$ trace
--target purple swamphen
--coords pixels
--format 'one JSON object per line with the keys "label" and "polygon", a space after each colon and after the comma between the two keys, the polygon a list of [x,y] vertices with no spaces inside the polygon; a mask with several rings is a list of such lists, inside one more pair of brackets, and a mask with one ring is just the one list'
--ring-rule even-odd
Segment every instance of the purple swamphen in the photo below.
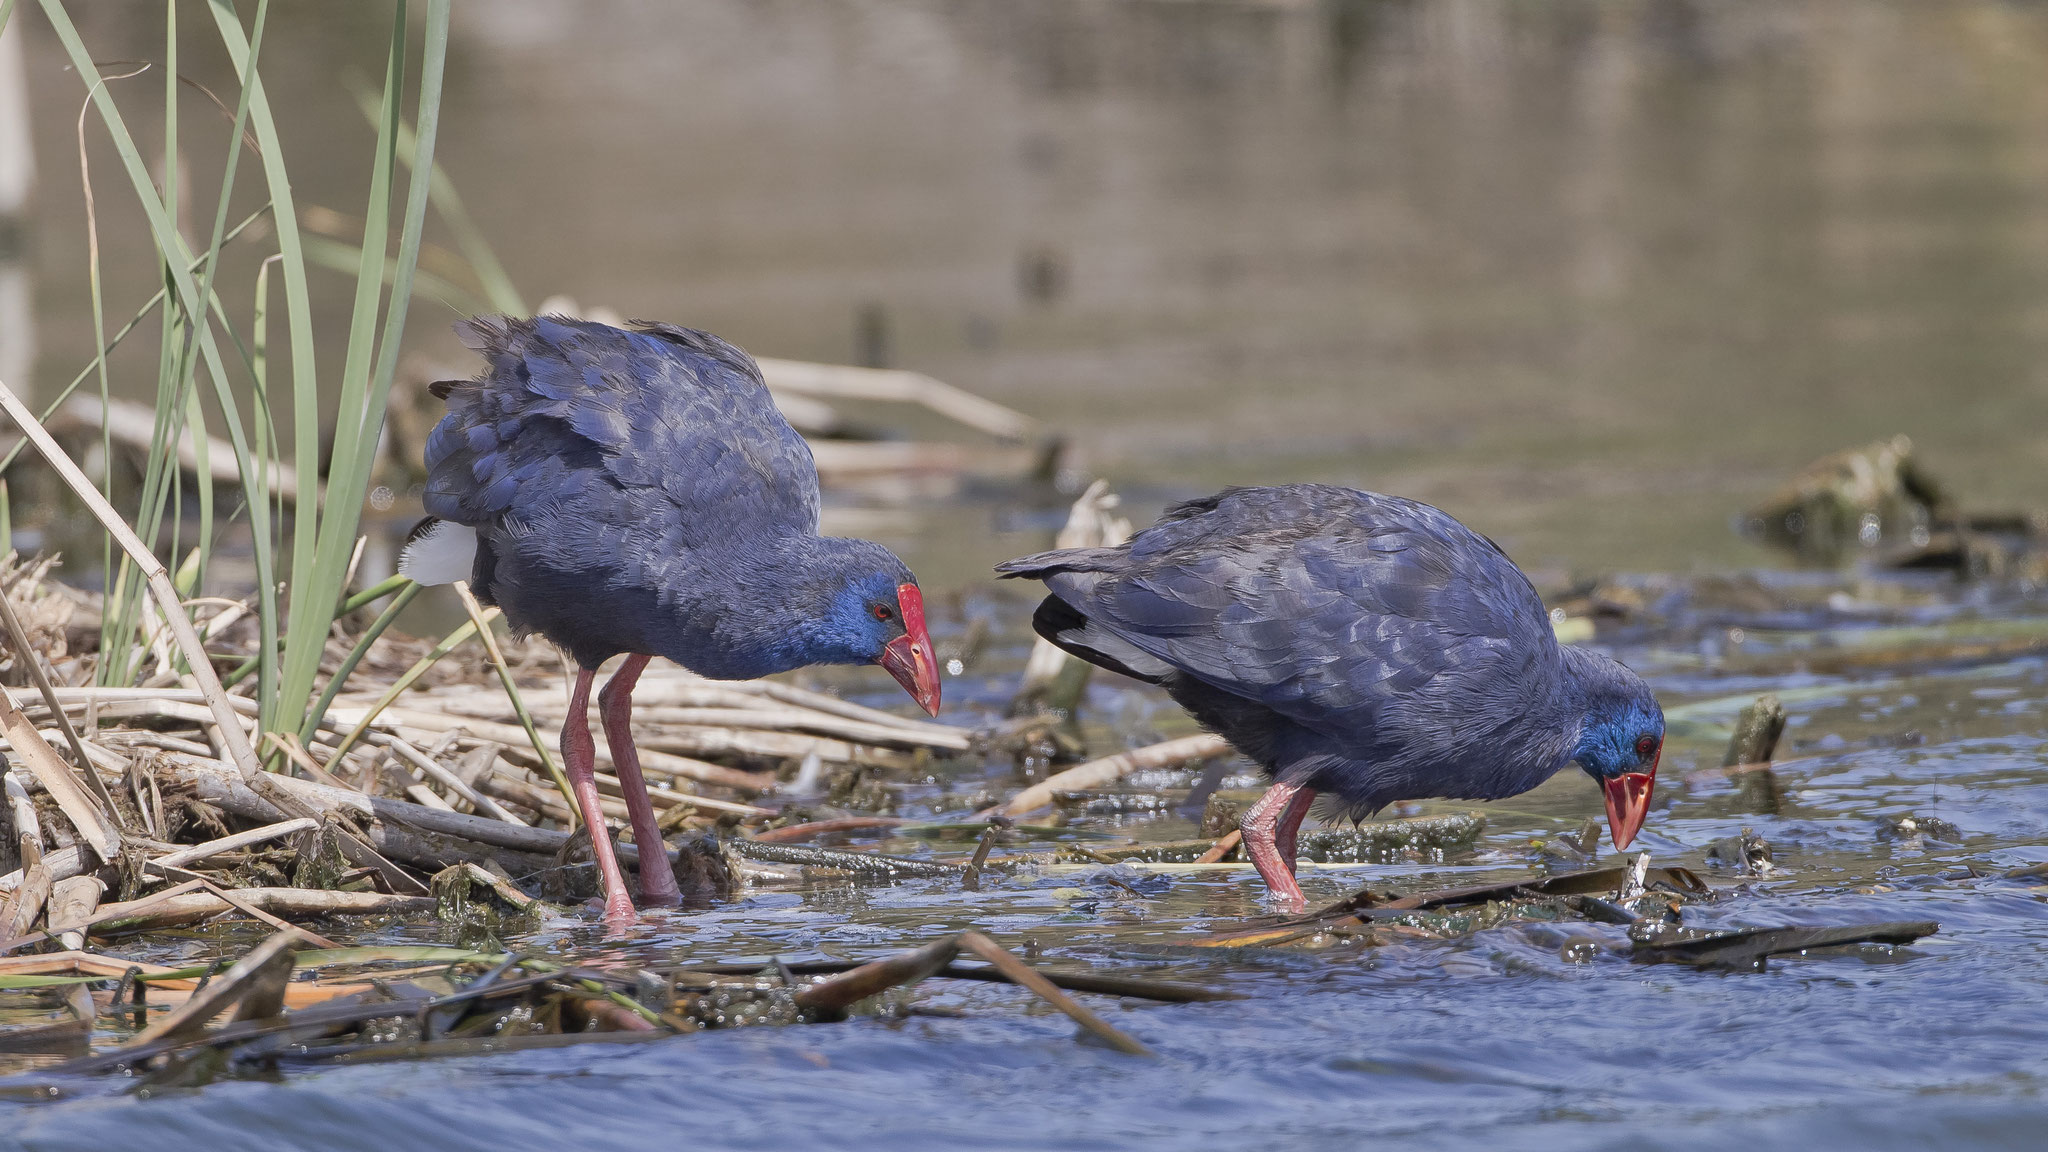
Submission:
{"label": "purple swamphen", "polygon": [[1545,609],[1526,577],[1494,544],[1431,506],[1400,498],[1320,484],[1230,490],[1179,505],[1120,547],[1053,551],[1009,561],[998,572],[1043,580],[1051,592],[1034,614],[1034,629],[1065,652],[1127,676],[1160,685],[1195,718],[1262,766],[1275,783],[1242,820],[1243,844],[1276,899],[1297,911],[1306,906],[1293,874],[1296,829],[1317,793],[1329,793],[1347,814],[1360,818],[1394,801],[1419,798],[1495,799],[1525,792],[1573,761],[1602,784],[1614,845],[1626,848],[1646,815],[1664,735],[1663,712],[1642,679],[1609,657],[1557,643]]}
{"label": "purple swamphen", "polygon": [[586,717],[594,672],[612,656],[628,656],[598,696],[603,726],[641,853],[640,898],[646,904],[673,904],[679,898],[630,734],[631,689],[655,654],[708,677],[743,680],[819,663],[880,663],[926,711],[937,714],[940,688],[918,584],[899,558],[875,542],[819,535],[820,486],[810,449],[777,410],[752,358],[712,335],[676,326],[638,322],[630,330],[570,319],[481,317],[457,325],[465,342],[488,361],[480,378],[432,385],[449,408],[426,445],[428,513],[405,547],[399,570],[425,585],[465,580],[520,632],[538,632],[568,651],[579,665],[560,746],[603,880],[606,918],[630,917],[634,908],[607,835],[594,778],[594,748]]}

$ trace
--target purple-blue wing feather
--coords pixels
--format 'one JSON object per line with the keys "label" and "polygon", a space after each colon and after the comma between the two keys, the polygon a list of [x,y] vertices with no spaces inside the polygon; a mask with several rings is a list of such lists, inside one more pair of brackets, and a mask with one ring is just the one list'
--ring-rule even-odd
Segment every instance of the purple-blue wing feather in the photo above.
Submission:
{"label": "purple-blue wing feather", "polygon": [[465,340],[488,361],[482,378],[449,389],[449,411],[427,442],[427,511],[436,516],[471,525],[586,519],[640,525],[653,512],[670,547],[691,548],[726,540],[734,533],[815,532],[819,505],[817,477],[809,448],[776,409],[755,365],[744,353],[708,334],[666,325],[638,325],[631,331],[553,316],[526,320],[489,317],[459,325]]}
{"label": "purple-blue wing feather", "polygon": [[1465,684],[1508,678],[1548,682],[1540,673],[1556,652],[1540,600],[1518,569],[1489,542],[1426,504],[1345,489],[1305,486],[1237,490],[1175,509],[1123,548],[1048,553],[1002,566],[1008,574],[1036,576],[1093,623],[1151,655],[1222,691],[1258,703],[1310,730],[1355,743],[1400,738],[1402,725],[1387,713],[1413,711],[1422,701],[1462,695]]}

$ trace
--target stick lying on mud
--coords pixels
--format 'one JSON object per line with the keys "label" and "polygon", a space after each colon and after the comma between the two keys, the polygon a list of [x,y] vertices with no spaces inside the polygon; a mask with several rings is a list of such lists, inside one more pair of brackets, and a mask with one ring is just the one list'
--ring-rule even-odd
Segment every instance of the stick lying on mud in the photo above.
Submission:
{"label": "stick lying on mud", "polygon": [[1021,791],[1007,802],[979,813],[980,818],[1000,814],[1014,819],[1051,805],[1057,793],[1103,787],[1135,772],[1193,764],[1232,752],[1228,742],[1214,734],[1205,733],[1166,741],[1131,751],[1097,759],[1060,772]]}

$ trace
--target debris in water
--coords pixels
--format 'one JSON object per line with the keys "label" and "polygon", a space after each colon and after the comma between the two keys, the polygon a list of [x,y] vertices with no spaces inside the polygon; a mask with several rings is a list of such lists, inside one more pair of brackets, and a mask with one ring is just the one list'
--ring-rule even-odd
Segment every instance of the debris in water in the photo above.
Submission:
{"label": "debris in water", "polygon": [[[1445,815],[1360,823],[1356,827],[1315,829],[1299,833],[1297,857],[1319,863],[1389,863],[1413,861],[1441,862],[1449,855],[1470,849],[1486,829],[1486,819],[1481,812],[1464,812]],[[1052,860],[1060,863],[1093,862],[1198,863],[1215,848],[1217,841],[1207,839],[1163,841],[1116,848],[1069,845],[1054,852]]]}
{"label": "debris in water", "polygon": [[1544,843],[1540,854],[1546,859],[1577,867],[1582,867],[1598,857],[1601,838],[1601,827],[1597,819],[1588,818],[1575,836],[1558,836]]}
{"label": "debris in water", "polygon": [[1939,924],[1930,920],[1822,927],[1752,928],[1697,936],[1669,934],[1652,935],[1637,941],[1632,958],[1643,963],[1673,962],[1705,967],[1763,971],[1770,956],[1862,943],[1907,944],[1938,931]]}
{"label": "debris in water", "polygon": [[1401,860],[1440,862],[1456,852],[1469,850],[1487,828],[1484,814],[1476,811],[1429,817],[1417,817],[1374,823],[1361,823],[1352,828],[1321,828],[1298,833],[1298,855],[1319,863],[1389,863]]}
{"label": "debris in water", "polygon": [[1631,860],[1613,899],[1617,905],[1628,906],[1646,895],[1650,854],[1646,851],[1638,852]]}
{"label": "debris in water", "polygon": [[1912,440],[1902,434],[1891,439],[1837,452],[1810,463],[1782,488],[1744,514],[1742,525],[1746,535],[1789,551],[1812,563],[1831,564],[1890,541],[1924,538],[1936,519],[1950,511],[1948,496],[1913,456]]}
{"label": "debris in water", "polygon": [[1722,760],[1722,767],[1769,763],[1788,720],[1782,703],[1775,694],[1763,694],[1742,710],[1735,721],[1734,730]]}
{"label": "debris in water", "polygon": [[1718,840],[1707,849],[1706,858],[1709,862],[1734,871],[1739,875],[1762,876],[1776,870],[1769,843],[1752,829],[1744,827],[1739,835]]}
{"label": "debris in water", "polygon": [[[863,964],[776,965],[764,978],[758,965],[662,970],[579,968],[532,955],[509,956],[434,947],[305,949],[306,936],[290,928],[273,935],[221,972],[219,964],[177,970],[80,953],[21,958],[0,965],[12,987],[72,988],[84,1027],[68,1025],[58,1049],[74,1051],[90,1037],[92,983],[134,985],[138,1010],[156,1017],[110,1048],[45,1070],[41,1076],[128,1071],[140,1085],[196,1084],[243,1069],[256,1073],[279,1062],[307,1064],[490,1051],[634,1035],[671,1035],[710,1028],[843,1020],[883,994],[933,977],[1008,981],[1036,993],[1105,1044],[1130,1054],[1147,1055],[1145,1047],[1067,995],[1062,989],[1167,1002],[1233,999],[1235,994],[1136,976],[1040,973],[980,933],[964,932]],[[46,1047],[57,1042],[46,1028],[0,1030],[0,1049],[20,1050],[29,1031]],[[328,979],[320,969],[379,967],[364,978]],[[232,1010],[229,1023],[208,1029],[209,1023]],[[987,966],[959,964],[964,951]],[[292,977],[314,969],[312,981]]]}
{"label": "debris in water", "polygon": [[1908,814],[1886,819],[1878,823],[1877,835],[1880,840],[1904,843],[1908,847],[1916,847],[1925,842],[1935,842],[1950,845],[1961,844],[1964,838],[1962,831],[1954,823],[1934,817]]}
{"label": "debris in water", "polygon": [[1629,865],[1606,867],[1497,884],[1434,890],[1399,896],[1364,889],[1346,900],[1304,916],[1255,923],[1188,942],[1195,947],[1271,946],[1306,939],[1319,933],[1347,930],[1382,921],[1408,919],[1417,913],[1490,906],[1505,909],[1501,918],[1513,919],[1520,909],[1547,909],[1552,920],[1560,909],[1600,922],[1640,923],[1635,912],[1600,897],[1626,888],[1633,876],[1639,892],[1654,891],[1679,900],[1711,900],[1714,893],[1694,872],[1680,867],[1648,868],[1648,853],[1638,853]]}
{"label": "debris in water", "polygon": [[861,876],[889,878],[924,876],[960,876],[965,870],[965,862],[927,860],[821,848],[806,845],[773,843],[736,839],[728,844],[732,852],[746,859],[839,871]]}
{"label": "debris in water", "polygon": [[2040,510],[1963,513],[1914,456],[1911,440],[1904,435],[1835,453],[1810,464],[1773,495],[1744,514],[1739,524],[1744,535],[1791,552],[1809,563],[1827,566],[1866,556],[1882,568],[1949,570],[1974,578],[2012,577],[2030,581],[2048,568],[2048,518]]}

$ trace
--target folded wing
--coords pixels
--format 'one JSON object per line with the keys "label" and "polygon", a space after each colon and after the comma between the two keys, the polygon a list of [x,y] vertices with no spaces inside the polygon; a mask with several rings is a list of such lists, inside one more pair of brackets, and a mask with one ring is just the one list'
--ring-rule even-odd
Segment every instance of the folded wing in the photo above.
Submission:
{"label": "folded wing", "polygon": [[529,320],[485,317],[458,326],[466,342],[487,359],[481,378],[434,386],[450,407],[428,442],[426,508],[433,516],[473,525],[561,518],[587,506],[602,519],[606,508],[630,503],[642,517],[650,506],[666,505],[665,537],[690,548],[746,530],[816,531],[819,505],[817,477],[809,448],[775,408],[751,358],[710,334],[668,325],[641,324],[630,330],[548,316]]}

